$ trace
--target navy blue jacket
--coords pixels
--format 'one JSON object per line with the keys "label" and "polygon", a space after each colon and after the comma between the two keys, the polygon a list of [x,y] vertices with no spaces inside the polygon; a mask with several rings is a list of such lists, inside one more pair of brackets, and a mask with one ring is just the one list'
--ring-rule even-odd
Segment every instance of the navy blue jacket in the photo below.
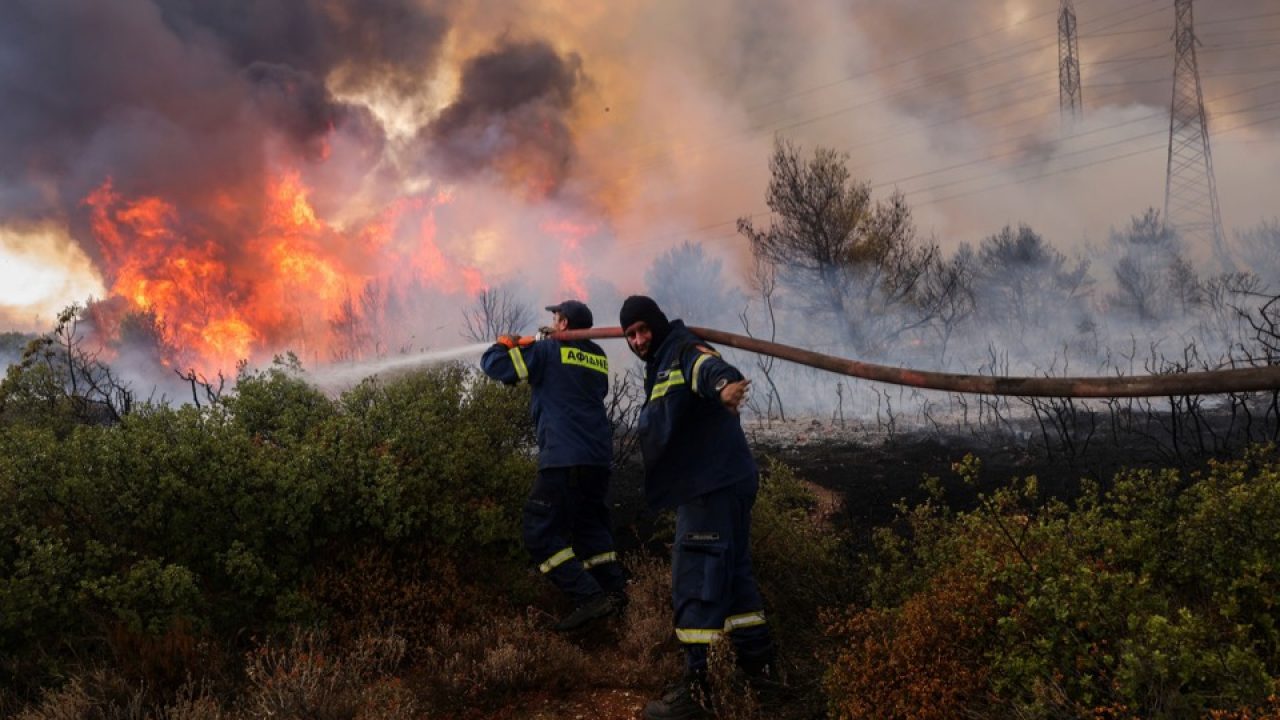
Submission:
{"label": "navy blue jacket", "polygon": [[743,379],[743,375],[720,357],[718,352],[691,333],[679,319],[671,322],[670,332],[646,363],[645,388],[647,400],[640,414],[638,428],[645,469],[646,495],[649,505],[655,509],[683,504],[698,496],[744,481],[755,482],[757,469],[739,419],[721,403],[716,386],[721,380],[733,382]]}
{"label": "navy blue jacket", "polygon": [[612,430],[604,403],[608,390],[608,362],[604,351],[590,340],[562,342],[546,338],[523,348],[508,349],[499,343],[494,345],[482,355],[481,367],[489,377],[512,385],[526,380],[532,387],[531,413],[536,427],[540,469],[581,465],[610,466],[612,458]]}

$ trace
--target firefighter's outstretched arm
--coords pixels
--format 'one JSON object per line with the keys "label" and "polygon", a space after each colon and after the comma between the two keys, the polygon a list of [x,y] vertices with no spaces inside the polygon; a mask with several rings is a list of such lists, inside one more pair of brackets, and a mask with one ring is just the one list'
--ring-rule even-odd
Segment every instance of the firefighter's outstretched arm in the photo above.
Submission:
{"label": "firefighter's outstretched arm", "polygon": [[682,365],[686,367],[687,376],[692,378],[691,388],[694,393],[708,399],[718,400],[731,412],[736,414],[745,398],[750,383],[737,368],[724,361],[720,354],[709,346],[699,344],[689,348],[682,359]]}

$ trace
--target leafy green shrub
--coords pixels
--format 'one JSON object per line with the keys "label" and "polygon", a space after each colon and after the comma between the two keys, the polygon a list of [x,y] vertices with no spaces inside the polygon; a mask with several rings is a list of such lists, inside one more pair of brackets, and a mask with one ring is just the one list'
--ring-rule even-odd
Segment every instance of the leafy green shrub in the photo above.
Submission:
{"label": "leafy green shrub", "polygon": [[816,497],[793,470],[780,461],[768,458],[764,461],[759,494],[753,512],[752,543],[753,568],[767,601],[770,619],[779,638],[804,638],[806,646],[817,626],[818,614],[823,607],[848,602],[850,567],[838,535],[819,517]]}
{"label": "leafy green shrub", "polygon": [[36,683],[56,672],[67,647],[88,658],[103,638],[164,635],[181,626],[196,637],[227,640],[279,629],[292,622],[324,619],[323,598],[307,594],[312,580],[332,568],[348,567],[371,548],[430,566],[416,579],[431,584],[432,557],[467,563],[476,587],[505,588],[523,573],[524,557],[519,548],[519,511],[533,473],[526,394],[478,380],[476,373],[458,365],[415,372],[390,383],[367,381],[334,401],[313,390],[286,367],[241,376],[234,393],[209,407],[143,406],[113,425],[79,424],[67,427],[17,421],[0,424],[0,682]]}
{"label": "leafy green shrub", "polygon": [[[952,515],[929,503],[908,514],[905,533],[879,533],[871,567],[873,608],[853,609],[829,623],[829,631],[842,645],[827,675],[827,688],[834,713],[843,718],[876,716],[864,703],[870,690],[890,717],[923,717],[929,701],[920,686],[949,673],[961,679],[951,687],[953,712],[1038,718],[1088,715],[1154,718],[1195,716],[1265,702],[1280,671],[1275,629],[1280,616],[1280,462],[1268,447],[1186,476],[1174,471],[1128,471],[1117,477],[1111,490],[1088,489],[1074,508],[1057,501],[1041,502],[1034,478],[1018,481],[986,498],[977,511]],[[963,670],[912,672],[912,682],[900,682],[905,665],[917,657],[921,636],[939,657],[964,657]],[[977,478],[978,462],[968,459],[956,467],[969,482]],[[944,591],[959,578],[969,587],[965,598]]]}

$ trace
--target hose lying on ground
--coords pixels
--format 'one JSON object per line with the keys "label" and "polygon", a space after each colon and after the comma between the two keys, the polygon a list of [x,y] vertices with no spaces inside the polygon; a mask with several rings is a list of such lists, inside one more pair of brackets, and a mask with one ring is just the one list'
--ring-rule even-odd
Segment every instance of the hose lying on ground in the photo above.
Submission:
{"label": "hose lying on ground", "polygon": [[[708,342],[762,354],[832,372],[879,382],[951,392],[1029,397],[1100,398],[1172,396],[1280,390],[1280,366],[1227,369],[1140,376],[1088,377],[1004,377],[924,371],[869,363],[828,355],[769,341],[708,328],[688,327],[690,331]],[[618,326],[554,332],[549,337],[562,340],[623,338],[623,331]]]}

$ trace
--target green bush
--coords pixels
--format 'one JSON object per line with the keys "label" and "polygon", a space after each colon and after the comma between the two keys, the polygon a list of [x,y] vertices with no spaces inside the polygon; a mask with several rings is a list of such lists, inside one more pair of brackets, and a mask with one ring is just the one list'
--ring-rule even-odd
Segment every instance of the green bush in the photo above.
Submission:
{"label": "green bush", "polygon": [[[922,667],[907,688],[900,683],[901,661],[923,637],[942,637],[936,626],[953,621],[956,604],[941,588],[954,587],[958,578],[979,597],[965,603],[981,610],[963,648],[951,649],[969,677],[984,677],[985,693],[968,693],[972,706],[954,710],[997,716],[1040,718],[1089,715],[1154,718],[1190,717],[1265,702],[1280,672],[1276,625],[1280,611],[1280,459],[1267,447],[1234,462],[1214,463],[1199,473],[1137,470],[1119,474],[1109,492],[1089,487],[1076,505],[1040,501],[1034,477],[1022,480],[986,498],[977,511],[952,515],[930,503],[909,512],[904,532],[881,532],[868,563],[873,609],[852,609],[829,629],[843,643],[828,672],[827,688],[837,717],[864,717],[860,696],[872,688],[908,716],[925,702],[916,689],[938,680]],[[972,482],[979,464],[970,458],[956,467]]]}
{"label": "green bush", "polygon": [[480,380],[475,372],[457,365],[421,371],[387,383],[368,381],[335,399],[326,398],[285,366],[241,375],[233,394],[210,407],[144,406],[115,424],[58,426],[17,421],[0,424],[0,675],[0,685],[14,678],[37,682],[74,648],[76,656],[92,656],[97,638],[163,634],[178,626],[210,639],[232,640],[323,617],[306,587],[323,567],[341,567],[371,547],[412,558],[465,558],[472,567],[487,569],[474,582],[496,584],[522,572],[518,515],[534,471],[526,394]]}
{"label": "green bush", "polygon": [[763,464],[760,488],[753,514],[752,542],[753,568],[765,594],[775,623],[781,621],[780,636],[813,632],[820,608],[848,601],[850,567],[838,536],[820,515],[816,497],[789,466],[768,457]]}

